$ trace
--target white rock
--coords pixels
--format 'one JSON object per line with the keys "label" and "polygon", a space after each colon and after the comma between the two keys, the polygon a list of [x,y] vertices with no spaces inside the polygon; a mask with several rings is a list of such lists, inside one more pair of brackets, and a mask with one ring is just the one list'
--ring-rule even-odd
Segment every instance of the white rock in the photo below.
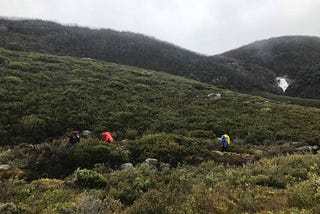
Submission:
{"label": "white rock", "polygon": [[121,165],[120,168],[122,170],[130,170],[134,168],[132,163],[125,163]]}
{"label": "white rock", "polygon": [[0,165],[0,170],[7,170],[11,168],[8,164],[4,164]]}

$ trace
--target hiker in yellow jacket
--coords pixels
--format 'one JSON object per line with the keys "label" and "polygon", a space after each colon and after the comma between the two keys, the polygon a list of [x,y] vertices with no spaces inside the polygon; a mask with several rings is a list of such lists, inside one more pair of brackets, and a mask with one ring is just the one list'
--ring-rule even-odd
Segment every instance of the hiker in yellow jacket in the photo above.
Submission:
{"label": "hiker in yellow jacket", "polygon": [[227,134],[225,134],[221,136],[221,140],[222,146],[221,150],[222,152],[227,151],[228,145],[231,143],[230,138]]}

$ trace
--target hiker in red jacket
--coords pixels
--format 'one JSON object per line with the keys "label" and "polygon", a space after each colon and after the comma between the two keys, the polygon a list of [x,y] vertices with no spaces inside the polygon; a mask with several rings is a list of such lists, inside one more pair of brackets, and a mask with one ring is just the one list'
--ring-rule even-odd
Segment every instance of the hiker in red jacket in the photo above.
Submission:
{"label": "hiker in red jacket", "polygon": [[101,135],[101,141],[104,142],[109,143],[107,142],[112,143],[113,143],[114,140],[113,139],[110,133],[108,132],[102,132]]}

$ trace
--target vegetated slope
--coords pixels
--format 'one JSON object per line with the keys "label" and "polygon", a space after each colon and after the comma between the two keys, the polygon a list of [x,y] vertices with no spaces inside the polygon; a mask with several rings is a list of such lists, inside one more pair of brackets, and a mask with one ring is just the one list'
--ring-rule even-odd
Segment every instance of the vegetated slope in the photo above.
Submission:
{"label": "vegetated slope", "polygon": [[[266,158],[244,165],[251,157],[263,157],[262,145],[256,145],[266,140],[297,140],[309,143],[319,143],[320,109],[274,103],[261,98],[219,89],[214,86],[160,72],[93,60],[56,56],[45,54],[10,51],[0,48],[0,135],[1,144],[10,144],[22,142],[36,142],[48,137],[56,137],[64,133],[67,128],[89,129],[97,133],[107,128],[115,133],[117,140],[130,135],[132,139],[125,142],[110,144],[101,144],[96,137],[84,139],[73,148],[66,148],[67,139],[59,139],[37,145],[22,144],[13,146],[0,146],[0,190],[0,213],[24,213],[173,213],[184,213],[188,212],[201,213],[264,213],[271,212],[316,213],[319,209],[319,155],[287,155],[269,159]],[[214,151],[219,147],[217,140],[205,141],[203,137],[215,138],[213,133],[218,135],[224,132],[229,132],[233,140],[229,150],[238,153]],[[140,163],[147,157],[155,157],[166,163],[179,163],[189,161],[198,166],[193,166],[186,163],[176,167],[156,168],[152,164]],[[118,165],[128,161],[134,161],[135,170],[110,170],[110,166]],[[283,152],[297,144],[274,142],[275,148],[271,153]],[[186,137],[181,134],[197,135],[197,137]],[[179,134],[158,133],[156,132],[176,132]],[[212,93],[221,93],[221,99]],[[232,164],[222,164],[217,162],[227,162]],[[241,164],[240,168],[233,164]]]}
{"label": "vegetated slope", "polygon": [[0,47],[13,50],[45,52],[57,55],[65,55],[94,58],[117,63],[161,71],[190,78],[225,88],[247,91],[255,90],[266,91],[274,93],[281,93],[281,89],[277,86],[276,79],[274,72],[256,65],[241,62],[235,59],[231,59],[225,56],[221,56],[209,57],[195,53],[168,43],[144,35],[127,32],[120,32],[109,29],[91,29],[82,27],[70,26],[65,26],[52,22],[37,20],[14,20],[0,19]]}
{"label": "vegetated slope", "polygon": [[[106,129],[115,132],[118,139],[125,137],[127,133],[134,132],[139,136],[149,133],[195,131],[212,132],[219,136],[226,131],[234,138],[244,139],[248,143],[256,143],[275,140],[300,141],[312,143],[317,143],[320,139],[320,109],[294,106],[270,102],[261,98],[219,89],[211,85],[159,72],[92,60],[67,57],[61,57],[37,53],[18,52],[0,49],[0,131],[1,144],[14,144],[24,142],[40,142],[47,138],[55,138],[64,134],[67,129],[88,129],[98,133]],[[220,99],[214,95],[206,96],[213,93],[218,93],[222,94]]]}
{"label": "vegetated slope", "polygon": [[290,85],[284,94],[291,96],[295,96],[320,99],[320,37],[298,36],[284,36],[255,42],[237,49],[224,53],[223,55],[237,59],[245,63],[252,63],[264,67],[273,71],[278,76],[285,76],[290,79]]}

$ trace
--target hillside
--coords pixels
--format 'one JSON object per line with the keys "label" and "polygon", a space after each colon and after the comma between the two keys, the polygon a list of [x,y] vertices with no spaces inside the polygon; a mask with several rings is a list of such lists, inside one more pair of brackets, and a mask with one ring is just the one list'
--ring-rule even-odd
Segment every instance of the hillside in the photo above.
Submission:
{"label": "hillside", "polygon": [[[218,136],[225,132],[230,133],[233,137],[256,143],[267,141],[275,141],[282,140],[315,143],[319,141],[320,135],[314,131],[320,128],[319,109],[295,106],[272,102],[261,98],[219,89],[214,86],[170,75],[164,73],[87,59],[64,57],[35,53],[9,51],[4,49],[0,49],[0,79],[1,115],[0,120],[1,129],[0,139],[2,145],[24,142],[40,142],[45,139],[55,138],[64,134],[67,129],[91,130],[98,134],[105,129],[113,131],[120,137],[125,136],[127,132],[134,131],[138,137],[148,133],[192,131],[199,130],[211,132]],[[215,93],[221,94],[222,98],[215,98]]]}
{"label": "hillside", "polygon": [[[316,213],[319,209],[319,155],[307,154],[294,154],[299,146],[320,144],[320,108],[305,107],[278,102],[217,88],[211,85],[165,73],[96,60],[29,52],[23,52],[0,49],[0,141],[0,213],[190,213],[269,213]],[[66,135],[72,129],[93,131],[93,137],[83,139],[73,148],[67,147],[68,139]],[[220,143],[216,138],[225,132],[231,135],[232,142],[228,152],[220,153]],[[104,130],[110,130],[117,141],[113,144],[101,144],[97,136]],[[122,164],[132,162],[134,168],[122,170]],[[147,162],[146,158],[157,158],[152,162]],[[304,152],[310,153],[307,146]]]}
{"label": "hillside", "polygon": [[0,19],[0,47],[12,50],[45,52],[50,54],[74,56],[99,59],[106,61],[166,72],[212,84],[224,88],[241,91],[250,92],[258,91],[279,94],[283,94],[282,89],[278,87],[276,77],[283,77],[290,83],[289,88],[285,91],[285,95],[308,98],[319,99],[319,77],[320,41],[319,37],[292,36],[278,37],[253,43],[217,56],[204,56],[165,42],[140,34],[128,32],[120,32],[109,29],[95,29],[73,26],[65,26],[53,22],[37,20],[16,20]]}
{"label": "hillside", "polygon": [[223,56],[219,56],[209,57],[195,53],[166,42],[160,41],[154,38],[129,32],[120,32],[109,29],[92,29],[74,26],[65,26],[52,22],[37,20],[14,20],[0,19],[0,47],[12,50],[23,51],[32,51],[43,52],[58,55],[65,55],[98,59],[110,62],[167,72],[172,74],[186,77],[208,83],[225,88],[242,91],[254,91],[252,90],[266,91],[274,93],[281,93],[281,89],[277,86],[275,74],[269,70],[253,64],[245,63]]}
{"label": "hillside", "polygon": [[237,49],[224,53],[225,56],[237,59],[245,63],[250,63],[261,66],[270,70],[275,73],[277,77],[283,77],[287,78],[290,85],[285,92],[285,95],[320,99],[320,37],[296,36],[284,36],[255,42]]}

